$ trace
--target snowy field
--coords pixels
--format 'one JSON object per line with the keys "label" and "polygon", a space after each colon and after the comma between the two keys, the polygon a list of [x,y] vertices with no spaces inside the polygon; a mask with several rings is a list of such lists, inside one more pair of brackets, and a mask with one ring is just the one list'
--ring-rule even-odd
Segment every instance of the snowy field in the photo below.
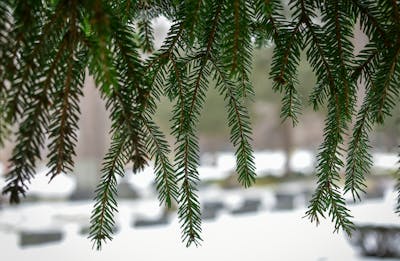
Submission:
{"label": "snowy field", "polygon": [[[202,246],[186,248],[181,242],[179,225],[176,215],[171,215],[166,225],[141,228],[133,226],[134,222],[140,219],[155,220],[163,214],[156,199],[152,199],[154,175],[150,167],[138,175],[129,175],[124,179],[146,199],[131,201],[120,201],[119,214],[117,218],[118,230],[113,241],[105,245],[101,252],[93,250],[91,243],[81,231],[87,229],[93,202],[61,202],[72,194],[76,184],[72,175],[61,175],[49,184],[46,169],[40,169],[30,188],[30,194],[42,199],[55,200],[55,202],[39,203],[27,203],[17,206],[0,208],[0,260],[28,261],[73,260],[79,261],[154,260],[194,261],[215,260],[243,261],[286,260],[326,261],[379,260],[360,256],[358,249],[350,245],[345,235],[341,233],[333,234],[333,226],[328,220],[317,227],[304,217],[305,198],[300,197],[294,204],[295,210],[281,211],[274,210],[276,199],[274,192],[265,188],[226,190],[209,186],[200,189],[200,201],[205,202],[214,202],[223,201],[224,206],[215,219],[203,221]],[[363,225],[390,225],[400,227],[400,218],[393,213],[395,194],[389,192],[384,199],[373,201],[365,201],[357,205],[350,205],[355,223]],[[226,178],[234,169],[235,159],[233,153],[219,153],[212,164],[204,164],[198,169],[202,180]],[[285,157],[282,152],[264,152],[255,152],[255,159],[258,175],[282,176]],[[21,232],[47,232],[56,231],[63,235],[60,241],[38,245],[21,247]],[[315,167],[315,156],[307,151],[295,151],[290,164],[295,171],[306,173]],[[397,158],[395,154],[374,153],[374,168],[382,170],[392,170],[397,168]],[[245,199],[250,200],[258,199],[261,203],[256,212],[233,216],[232,210],[238,209]],[[283,192],[302,194],[297,184],[287,184],[281,187]],[[0,178],[0,187],[4,186],[4,180]]]}
{"label": "snowy field", "polygon": [[[303,217],[305,209],[278,212],[264,209],[254,214],[250,214],[233,216],[227,212],[223,212],[214,220],[203,223],[203,237],[204,241],[200,247],[193,247],[187,248],[181,243],[179,225],[176,216],[172,216],[168,225],[148,228],[135,228],[131,225],[133,220],[139,216],[155,217],[162,213],[156,201],[151,200],[145,201],[124,201],[120,203],[120,213],[118,219],[119,232],[115,235],[115,239],[106,245],[101,252],[92,250],[90,241],[78,232],[86,225],[92,205],[88,202],[72,203],[50,203],[19,206],[0,210],[0,260],[38,260],[42,261],[53,260],[94,260],[98,261],[123,260],[188,260],[192,261],[217,260],[241,261],[246,260],[333,260],[337,261],[366,260],[377,260],[379,259],[361,257],[342,233],[332,234],[333,227],[328,221],[316,227]],[[356,221],[365,224],[390,224],[400,225],[399,218],[393,212],[394,194],[390,193],[384,200],[367,202],[351,206]],[[61,229],[64,233],[62,241],[43,245],[20,248],[18,232],[24,230],[36,231],[43,229]]]}

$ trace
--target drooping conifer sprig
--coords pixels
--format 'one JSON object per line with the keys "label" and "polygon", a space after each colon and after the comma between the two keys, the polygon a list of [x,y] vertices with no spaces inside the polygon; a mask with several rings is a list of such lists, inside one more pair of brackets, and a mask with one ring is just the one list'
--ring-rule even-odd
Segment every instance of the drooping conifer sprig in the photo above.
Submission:
{"label": "drooping conifer sprig", "polygon": [[[72,15],[78,12],[74,3],[64,2],[59,3],[69,10],[67,17],[63,17],[52,15],[45,28],[62,24],[62,27],[58,30],[54,30],[50,35],[42,36],[33,35],[34,39],[44,40],[48,46],[48,51],[41,46],[42,42],[30,44],[37,44],[32,47],[27,44],[22,46],[22,55],[26,55],[31,68],[25,68],[27,65],[25,60],[18,65],[22,73],[22,79],[17,78],[13,78],[11,83],[22,84],[23,92],[14,93],[14,91],[9,91],[13,94],[20,95],[25,104],[23,104],[24,114],[17,110],[13,113],[21,113],[22,120],[17,133],[17,143],[11,159],[11,170],[7,177],[8,182],[2,193],[9,193],[11,202],[19,202],[19,194],[25,195],[28,188],[27,185],[33,177],[35,172],[36,160],[40,158],[40,149],[44,146],[45,136],[44,130],[48,129],[48,125],[50,120],[50,105],[53,101],[57,107],[60,101],[56,99],[52,101],[51,94],[57,92],[58,85],[64,86],[65,82],[69,85],[81,82],[82,78],[79,71],[71,71],[68,77],[66,74],[67,69],[65,65],[73,65],[73,56],[68,54],[73,52],[75,46],[73,45],[74,41],[69,37],[77,32],[73,32],[76,21]],[[55,149],[56,144],[52,142],[49,149],[55,151],[55,155],[50,159],[49,166],[58,165],[55,171],[51,170],[53,176],[63,169],[64,164],[71,164],[72,160],[62,155],[68,155],[73,152],[68,150],[61,144]],[[80,68],[85,68],[86,64],[86,59],[80,59],[76,62],[81,64]],[[42,57],[34,57],[35,52],[50,58],[47,60]],[[17,117],[14,115],[7,115],[7,119],[11,122]],[[10,104],[6,100],[8,109],[14,108],[15,102]],[[9,99],[18,103],[17,97],[12,97],[8,95]],[[65,102],[59,106],[63,108],[69,106]],[[56,137],[61,140],[68,137],[60,135]],[[64,131],[57,127],[53,125],[53,130]],[[64,133],[66,135],[73,135],[73,129],[68,134]],[[66,125],[61,128],[73,128]],[[73,150],[73,142],[69,148]],[[30,48],[28,53],[27,51],[26,47]],[[73,67],[68,68],[72,70]]]}
{"label": "drooping conifer sprig", "polygon": [[[395,208],[395,212],[400,215],[400,167],[399,167],[396,173],[397,177],[397,179],[396,188],[395,188],[397,191],[397,200]],[[400,158],[400,151],[399,153],[399,158]],[[398,162],[399,165],[400,161],[400,160]],[[398,148],[400,149],[400,145]]]}
{"label": "drooping conifer sprig", "polygon": [[102,175],[98,186],[95,192],[96,194],[94,207],[92,211],[89,238],[93,240],[93,245],[99,250],[106,241],[112,239],[112,235],[115,228],[115,218],[114,214],[118,211],[118,204],[116,200],[117,194],[117,175],[121,177],[125,176],[125,165],[128,161],[130,156],[127,144],[129,137],[123,132],[117,131],[112,138],[112,144],[104,160],[102,171]]}
{"label": "drooping conifer sprig", "polygon": [[[245,104],[253,92],[250,77],[253,48],[259,46],[274,46],[271,75],[274,82],[273,89],[283,94],[281,116],[297,124],[301,107],[297,71],[303,51],[315,74],[317,82],[310,97],[315,109],[325,105],[328,109],[323,143],[319,149],[317,173],[318,185],[307,212],[308,218],[318,222],[327,213],[335,224],[335,232],[342,227],[348,234],[352,228],[351,217],[341,193],[340,174],[345,169],[345,182],[344,191],[352,194],[354,199],[360,199],[365,188],[365,176],[371,165],[370,145],[368,136],[375,124],[382,124],[399,101],[400,53],[400,24],[399,1],[369,0],[322,1],[292,0],[288,2],[256,0],[191,0],[89,1],[67,0],[44,1],[40,0],[3,0],[0,4],[0,144],[9,134],[12,126],[16,125],[16,144],[11,157],[11,169],[3,192],[9,195],[12,202],[18,202],[28,189],[29,182],[34,177],[36,162],[41,159],[40,151],[47,143],[49,173],[52,179],[62,172],[73,172],[74,151],[79,113],[79,102],[86,70],[93,77],[110,114],[112,143],[103,163],[101,182],[96,191],[95,206],[92,213],[90,237],[97,249],[112,236],[117,208],[117,176],[124,176],[126,164],[132,164],[134,172],[141,170],[150,159],[154,160],[155,180],[160,202],[169,208],[176,200],[185,243],[198,245],[201,240],[201,212],[197,194],[199,155],[197,126],[208,88],[214,84],[225,100],[231,141],[236,150],[238,179],[246,188],[255,182],[255,168],[252,154],[250,121]],[[160,97],[166,95],[173,103],[172,134],[176,139],[175,164],[169,162],[170,150],[164,136],[153,119]],[[153,20],[163,14],[173,23],[162,47],[154,51]],[[358,55],[354,54],[353,31],[358,20],[361,30],[369,37],[369,43]],[[357,87],[359,82],[365,82],[366,96],[360,109],[356,113]],[[351,135],[347,151],[343,143],[346,135]],[[347,133],[353,117],[355,122],[352,133]],[[149,54],[141,57],[140,51]],[[342,159],[347,152],[346,162]]]}
{"label": "drooping conifer sprig", "polygon": [[281,23],[279,33],[274,40],[275,45],[273,59],[272,61],[270,75],[274,82],[273,89],[285,94],[282,99],[282,105],[281,116],[283,120],[290,118],[294,126],[298,123],[298,118],[297,116],[301,108],[301,103],[296,88],[298,84],[297,75],[297,68],[299,64],[301,52],[303,49],[303,42],[302,31],[304,31],[304,20],[306,19],[304,14],[298,6],[295,5],[291,7],[294,12],[294,22]]}
{"label": "drooping conifer sprig", "polygon": [[[8,44],[10,40],[8,36],[10,32],[10,29],[12,25],[12,18],[11,20],[12,15],[10,12],[10,2],[7,0],[0,3],[0,57],[1,61],[5,60]],[[0,147],[3,146],[5,140],[8,136],[10,131],[8,128],[8,124],[6,124],[6,115],[5,117],[6,112],[5,99],[6,99],[5,94],[6,94],[5,89],[6,88],[5,75],[7,71],[6,68],[5,63],[2,62],[0,65],[0,124]]]}
{"label": "drooping conifer sprig", "polygon": [[240,84],[236,84],[230,80],[222,65],[215,59],[211,59],[215,71],[214,78],[217,81],[216,86],[227,103],[228,111],[228,124],[231,129],[231,135],[230,139],[236,150],[235,154],[237,159],[236,170],[239,176],[238,181],[245,187],[249,187],[254,183],[256,178],[254,158],[252,154],[252,148],[250,144],[251,140],[251,127],[249,115],[240,98],[241,94]]}
{"label": "drooping conifer sprig", "polygon": [[[198,245],[201,240],[200,234],[201,230],[201,218],[200,207],[197,194],[197,186],[199,179],[197,169],[199,165],[199,155],[198,138],[196,134],[196,127],[205,98],[205,94],[208,87],[208,79],[210,75],[210,67],[209,60],[215,39],[215,35],[219,25],[222,7],[220,3],[216,9],[212,18],[205,24],[210,27],[211,33],[205,36],[204,42],[197,53],[191,57],[189,57],[186,65],[189,72],[183,85],[184,91],[179,98],[177,110],[178,114],[174,116],[176,127],[176,131],[173,132],[177,139],[176,160],[175,165],[178,179],[181,183],[178,214],[180,220],[183,233],[182,240],[186,242],[187,246],[193,244]],[[211,5],[209,7],[211,12]]]}
{"label": "drooping conifer sprig", "polygon": [[[351,191],[354,199],[360,199],[360,192],[363,192],[365,188],[365,173],[368,173],[372,163],[372,159],[369,151],[371,147],[369,144],[368,135],[374,123],[383,123],[385,117],[389,115],[399,95],[398,86],[399,30],[389,29],[396,23],[395,8],[396,4],[391,4],[388,2],[370,2],[362,3],[355,1],[354,4],[359,7],[361,19],[361,26],[364,31],[372,40],[360,54],[353,74],[353,78],[358,79],[362,79],[366,87],[366,96],[359,112],[348,151],[346,174],[346,180],[345,191]],[[381,5],[383,13],[377,16],[377,5]],[[395,36],[393,41],[389,41],[389,35]]]}
{"label": "drooping conifer sprig", "polygon": [[[316,190],[313,195],[306,213],[310,220],[319,223],[320,216],[324,217],[324,212],[328,211],[330,217],[335,224],[335,231],[338,231],[341,227],[346,233],[350,234],[353,228],[353,224],[350,220],[351,216],[343,198],[341,195],[341,189],[338,183],[340,178],[339,173],[340,169],[344,166],[342,159],[343,148],[341,147],[343,142],[343,136],[346,126],[345,115],[341,115],[340,107],[336,104],[329,104],[324,136],[324,141],[320,147],[317,157],[318,161],[317,172],[318,181]],[[335,93],[330,94],[334,100],[338,99]],[[335,128],[335,126],[340,126],[340,128]]]}
{"label": "drooping conifer sprig", "polygon": [[250,96],[251,99],[254,94],[249,78],[252,61],[253,47],[251,43],[251,31],[250,26],[254,11],[250,1],[238,0],[229,1],[223,11],[221,21],[221,27],[225,28],[224,34],[226,35],[221,43],[225,46],[221,48],[226,53],[221,53],[221,57],[224,63],[227,67],[227,71],[230,72],[230,77],[236,80],[241,86],[241,90],[240,95],[245,98]]}

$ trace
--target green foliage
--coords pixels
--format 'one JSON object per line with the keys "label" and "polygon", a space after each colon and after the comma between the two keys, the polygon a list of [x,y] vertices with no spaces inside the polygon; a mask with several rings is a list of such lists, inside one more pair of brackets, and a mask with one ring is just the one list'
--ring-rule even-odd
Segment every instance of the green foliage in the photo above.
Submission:
{"label": "green foliage", "polygon": [[[79,115],[79,103],[86,71],[93,77],[110,113],[112,143],[104,160],[101,179],[97,189],[91,220],[90,237],[98,250],[104,242],[112,239],[117,209],[117,176],[123,177],[127,163],[132,164],[134,173],[140,171],[150,160],[154,160],[157,187],[160,202],[170,208],[177,201],[183,241],[188,245],[201,243],[201,217],[199,200],[197,195],[199,156],[197,129],[208,88],[215,87],[225,100],[230,139],[236,150],[238,181],[246,188],[254,183],[256,174],[252,147],[250,119],[245,105],[253,95],[253,87],[249,78],[254,47],[274,45],[270,77],[274,81],[273,90],[283,93],[281,117],[296,124],[302,107],[299,93],[298,68],[304,51],[318,82],[309,96],[315,110],[326,105],[327,113],[323,142],[318,153],[317,187],[305,216],[318,223],[327,213],[334,223],[336,232],[341,229],[350,234],[353,227],[351,215],[342,196],[340,171],[346,169],[344,192],[352,193],[354,200],[360,199],[365,189],[365,175],[372,166],[368,136],[374,124],[382,124],[399,101],[400,55],[400,22],[399,1],[347,0],[343,1],[291,0],[285,9],[279,0],[268,1],[260,0],[141,0],[137,1],[73,0],[2,0],[0,5],[0,145],[10,133],[11,126],[16,125],[16,144],[10,160],[11,167],[3,193],[9,195],[11,203],[19,203],[21,195],[27,194],[29,182],[34,178],[36,162],[41,159],[40,150],[47,144],[49,150],[48,161],[50,180],[62,172],[72,172],[73,168]],[[153,119],[158,103],[164,95],[173,103],[172,134],[176,138],[174,163],[169,161],[170,147]],[[172,25],[162,47],[154,51],[152,20],[163,15],[171,21]],[[357,19],[371,42],[355,57],[352,41]],[[358,113],[356,108],[358,83],[361,79],[366,84],[366,96]],[[348,148],[343,144],[347,135],[351,136]],[[141,57],[140,52],[152,54],[148,59]],[[350,134],[353,117],[356,122]]]}

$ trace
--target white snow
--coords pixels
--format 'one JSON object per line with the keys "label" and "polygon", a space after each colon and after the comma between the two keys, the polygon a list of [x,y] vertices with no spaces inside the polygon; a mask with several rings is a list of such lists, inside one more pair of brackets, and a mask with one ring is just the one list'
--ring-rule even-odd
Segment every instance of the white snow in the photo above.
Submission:
{"label": "white snow", "polygon": [[[256,151],[254,154],[254,158],[256,169],[257,174],[260,176],[270,175],[277,176],[282,176],[284,173],[284,168],[286,160],[286,154],[282,151]],[[293,171],[305,173],[311,173],[314,167],[315,162],[315,158],[312,152],[305,150],[295,150],[292,155],[290,165]],[[217,156],[215,171],[219,171],[218,173],[223,177],[224,177],[223,173],[226,173],[234,171],[236,166],[236,158],[234,153],[223,152],[225,153],[218,153]]]}
{"label": "white snow", "polygon": [[146,166],[143,171],[133,174],[132,170],[130,169],[126,172],[127,180],[130,185],[140,190],[147,190],[154,184],[155,180],[155,176],[154,169],[152,165],[148,166]]}
{"label": "white snow", "polygon": [[41,198],[66,198],[72,194],[76,186],[76,181],[72,176],[62,173],[55,177],[50,183],[50,176],[45,176],[48,172],[48,168],[42,167],[44,168],[39,169],[32,180],[29,186],[29,195],[35,195]]}
{"label": "white snow", "polygon": [[291,158],[290,165],[291,167],[294,171],[303,173],[308,174],[312,173],[314,166],[315,162],[315,158],[313,154],[309,151],[303,150],[296,150],[293,154]]}
{"label": "white snow", "polygon": [[283,152],[279,151],[274,152],[270,151],[261,151],[259,152],[255,152],[254,154],[254,158],[256,169],[257,174],[265,175],[266,174],[276,176],[280,176],[282,175],[284,171],[284,167],[286,160],[286,156]]}
{"label": "white snow", "polygon": [[[102,251],[98,252],[91,249],[91,244],[87,238],[78,234],[80,223],[71,218],[67,224],[65,216],[90,216],[92,203],[50,203],[6,208],[0,212],[0,234],[1,260],[37,260],[94,260],[98,261],[119,260],[189,260],[193,261],[218,260],[226,260],[235,261],[250,260],[254,261],[263,260],[335,260],[374,260],[358,256],[357,251],[353,249],[342,233],[332,233],[333,227],[329,220],[325,221],[318,227],[303,218],[305,209],[282,212],[272,212],[264,211],[251,215],[233,216],[226,214],[222,214],[214,221],[204,222],[202,236],[204,240],[201,247],[193,247],[187,248],[181,243],[179,223],[175,215],[170,225],[160,227],[135,229],[130,226],[133,213],[151,211],[157,212],[156,202],[143,202],[142,207],[136,202],[121,201],[118,222],[121,227],[120,232],[116,234],[113,241],[105,245]],[[62,216],[65,223],[61,228],[66,234],[62,242],[20,249],[18,245],[18,237],[15,230],[6,230],[5,227],[13,222],[20,227],[27,223],[29,228],[38,230],[53,227]],[[364,218],[369,218],[371,222],[390,222],[394,197],[389,196],[383,201],[368,202],[357,205],[351,206],[357,223]],[[398,219],[393,221],[399,226]]]}
{"label": "white snow", "polygon": [[5,173],[4,174],[5,170],[5,167],[1,161],[0,164],[0,180],[1,178]]}
{"label": "white snow", "polygon": [[373,154],[373,162],[374,167],[382,169],[390,170],[394,170],[399,168],[399,160],[398,155],[397,155],[393,153],[379,153],[379,152]]}
{"label": "white snow", "polygon": [[236,158],[233,152],[224,152],[222,153],[218,153],[217,156],[216,165],[219,170],[225,172],[230,172],[235,170],[236,162]]}
{"label": "white snow", "polygon": [[212,166],[199,166],[198,169],[200,180],[220,180],[225,178],[229,176],[230,172],[223,169],[225,168],[223,168]]}

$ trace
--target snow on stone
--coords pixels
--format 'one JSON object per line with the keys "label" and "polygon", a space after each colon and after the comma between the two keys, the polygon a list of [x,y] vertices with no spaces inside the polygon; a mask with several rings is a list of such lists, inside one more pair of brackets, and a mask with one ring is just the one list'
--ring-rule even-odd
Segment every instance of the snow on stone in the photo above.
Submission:
{"label": "snow on stone", "polygon": [[198,169],[197,168],[199,174],[200,180],[204,181],[207,180],[220,180],[226,178],[230,175],[230,171],[227,171],[218,167],[213,166],[209,166],[203,165],[205,166],[199,166]]}
{"label": "snow on stone", "polygon": [[154,167],[151,165],[144,167],[144,170],[134,174],[131,169],[127,170],[126,174],[128,183],[135,188],[141,190],[147,190],[152,187],[155,181],[155,178]]}
{"label": "snow on stone", "polygon": [[233,152],[222,152],[224,153],[219,153],[217,154],[216,165],[219,170],[225,172],[231,172],[235,170],[236,162],[236,158]]}
{"label": "snow on stone", "polygon": [[266,175],[264,174],[275,176],[282,176],[284,171],[284,167],[286,160],[286,155],[281,151],[262,151],[258,152],[254,152],[254,158],[256,169],[257,174],[260,175]]}
{"label": "snow on stone", "polygon": [[290,165],[293,171],[300,172],[305,174],[309,174],[312,173],[313,169],[314,169],[315,159],[313,155],[310,151],[302,150],[295,150],[293,154],[290,161]]}
{"label": "snow on stone", "polygon": [[357,224],[368,225],[387,225],[400,226],[400,220],[398,215],[394,211],[394,207],[396,206],[397,196],[397,191],[386,191],[384,200],[371,200],[352,206],[351,210],[353,215],[354,215],[354,219]]}
{"label": "snow on stone", "polygon": [[39,169],[32,180],[29,186],[29,195],[35,195],[41,198],[66,198],[70,196],[73,192],[76,186],[76,180],[72,176],[62,173],[58,175],[49,183],[50,177],[46,175],[50,169],[44,167]]}
{"label": "snow on stone", "polygon": [[[272,175],[273,176],[282,176],[284,173],[284,168],[286,160],[286,154],[282,151],[269,151],[258,151],[254,152],[254,158],[256,169],[256,173],[260,176]],[[311,173],[314,167],[315,162],[315,158],[312,152],[304,150],[297,150],[293,152],[290,162],[290,165],[293,171],[305,173]],[[216,167],[220,172],[219,174],[223,176],[224,173],[233,172],[236,166],[236,158],[233,152],[229,153],[226,152],[217,154]]]}
{"label": "snow on stone", "polygon": [[373,166],[377,168],[388,170],[394,170],[399,168],[399,163],[398,165],[399,160],[398,155],[397,155],[393,153],[374,153],[373,156]]}

